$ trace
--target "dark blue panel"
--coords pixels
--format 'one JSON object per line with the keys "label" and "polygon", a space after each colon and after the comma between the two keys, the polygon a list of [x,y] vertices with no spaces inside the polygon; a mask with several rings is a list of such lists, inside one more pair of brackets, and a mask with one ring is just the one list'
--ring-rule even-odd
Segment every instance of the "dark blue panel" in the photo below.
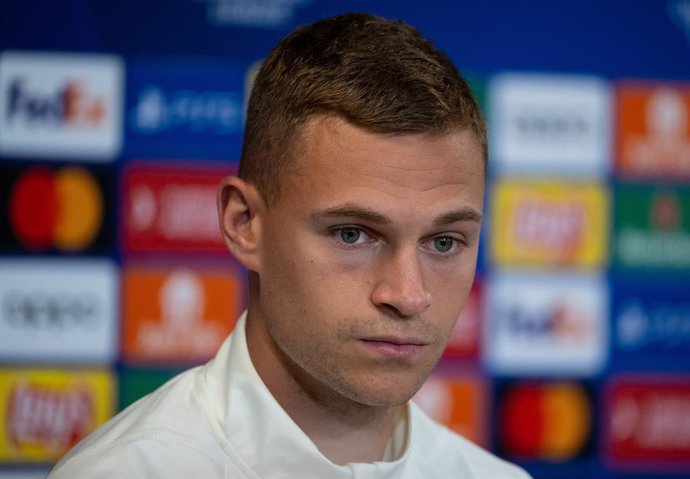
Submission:
{"label": "dark blue panel", "polygon": [[242,138],[245,76],[247,68],[228,61],[208,61],[176,59],[167,61],[140,58],[128,64],[127,91],[125,109],[125,157],[138,158],[152,157],[222,159],[235,160],[239,159]]}

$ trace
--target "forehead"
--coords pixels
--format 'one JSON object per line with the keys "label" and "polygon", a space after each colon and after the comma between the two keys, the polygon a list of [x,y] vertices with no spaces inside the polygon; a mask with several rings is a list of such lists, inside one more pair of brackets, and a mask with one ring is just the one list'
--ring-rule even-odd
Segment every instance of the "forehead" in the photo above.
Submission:
{"label": "forehead", "polygon": [[439,216],[455,210],[469,209],[481,214],[484,188],[484,173],[481,149],[471,132],[459,131],[441,136],[419,134],[409,135],[383,135],[370,133],[338,118],[322,118],[314,121],[304,129],[300,141],[295,143],[292,150],[295,160],[291,172],[283,177],[279,199],[274,206],[279,217],[305,216],[345,205],[376,211],[396,222],[410,227],[430,222],[432,216]]}
{"label": "forehead", "polygon": [[425,189],[445,180],[460,180],[464,183],[480,185],[483,189],[485,175],[482,150],[475,136],[470,130],[458,129],[442,135],[425,133],[407,134],[379,134],[368,132],[337,116],[322,116],[311,119],[303,128],[294,146],[295,172],[303,181],[307,177],[319,177],[324,181],[333,176],[341,182],[347,179],[353,181],[355,177],[380,176],[400,185]]}

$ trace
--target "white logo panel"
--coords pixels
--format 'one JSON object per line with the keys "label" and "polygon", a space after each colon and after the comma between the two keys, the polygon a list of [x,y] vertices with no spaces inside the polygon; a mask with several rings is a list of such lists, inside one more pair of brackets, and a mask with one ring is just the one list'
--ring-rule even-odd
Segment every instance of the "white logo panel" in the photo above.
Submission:
{"label": "white logo panel", "polygon": [[494,77],[489,86],[490,109],[489,122],[493,165],[501,172],[535,174],[562,174],[578,176],[593,175],[603,176],[608,170],[610,161],[611,100],[610,90],[606,83],[594,77],[505,74]]}
{"label": "white logo panel", "polygon": [[498,273],[489,280],[485,298],[486,321],[484,354],[486,363],[495,374],[542,375],[562,374],[584,376],[597,374],[606,362],[607,344],[608,291],[604,279],[595,275],[561,274],[515,273]]}
{"label": "white logo panel", "polygon": [[11,156],[52,158],[77,157],[86,160],[103,162],[112,160],[120,151],[122,140],[123,66],[119,57],[106,55],[78,55],[18,52],[5,52],[0,57],[0,153]]}
{"label": "white logo panel", "polygon": [[44,360],[63,361],[111,362],[116,354],[118,303],[118,276],[116,267],[110,260],[90,259],[69,260],[65,259],[3,259],[0,263],[0,358],[13,361],[32,362]]}

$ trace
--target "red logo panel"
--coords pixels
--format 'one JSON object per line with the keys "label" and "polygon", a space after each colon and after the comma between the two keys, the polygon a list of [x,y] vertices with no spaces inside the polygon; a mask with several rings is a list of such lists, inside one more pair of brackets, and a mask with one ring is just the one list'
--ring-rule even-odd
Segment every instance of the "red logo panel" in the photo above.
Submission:
{"label": "red logo panel", "polygon": [[663,468],[679,468],[690,470],[690,376],[664,378],[651,376],[618,378],[607,389],[605,397],[605,416],[607,420],[603,442],[606,449],[606,455],[616,468],[626,469]]}
{"label": "red logo panel", "polygon": [[457,321],[444,354],[445,357],[476,358],[478,354],[478,346],[479,342],[482,312],[481,303],[481,286],[478,280],[475,280],[464,307]]}
{"label": "red logo panel", "polygon": [[225,166],[214,166],[200,167],[197,163],[174,168],[161,166],[135,165],[127,170],[124,177],[124,239],[123,243],[126,251],[135,252],[158,252],[162,251],[183,252],[220,252],[225,250],[219,226],[216,205],[216,196],[218,185],[223,177],[233,172]]}

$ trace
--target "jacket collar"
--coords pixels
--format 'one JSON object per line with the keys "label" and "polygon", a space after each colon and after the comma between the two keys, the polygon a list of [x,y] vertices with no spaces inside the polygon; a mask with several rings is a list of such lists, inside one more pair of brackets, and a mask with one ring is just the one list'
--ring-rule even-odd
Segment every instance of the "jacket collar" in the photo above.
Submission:
{"label": "jacket collar", "polygon": [[342,466],[334,464],[323,455],[309,438],[279,405],[263,382],[252,364],[248,351],[245,333],[246,312],[239,319],[232,334],[227,338],[214,359],[205,366],[197,388],[199,399],[209,415],[215,430],[231,461],[245,471],[265,479],[293,477],[335,478],[401,478],[412,447],[412,422],[407,408],[405,449],[397,460],[389,462],[353,463]]}

